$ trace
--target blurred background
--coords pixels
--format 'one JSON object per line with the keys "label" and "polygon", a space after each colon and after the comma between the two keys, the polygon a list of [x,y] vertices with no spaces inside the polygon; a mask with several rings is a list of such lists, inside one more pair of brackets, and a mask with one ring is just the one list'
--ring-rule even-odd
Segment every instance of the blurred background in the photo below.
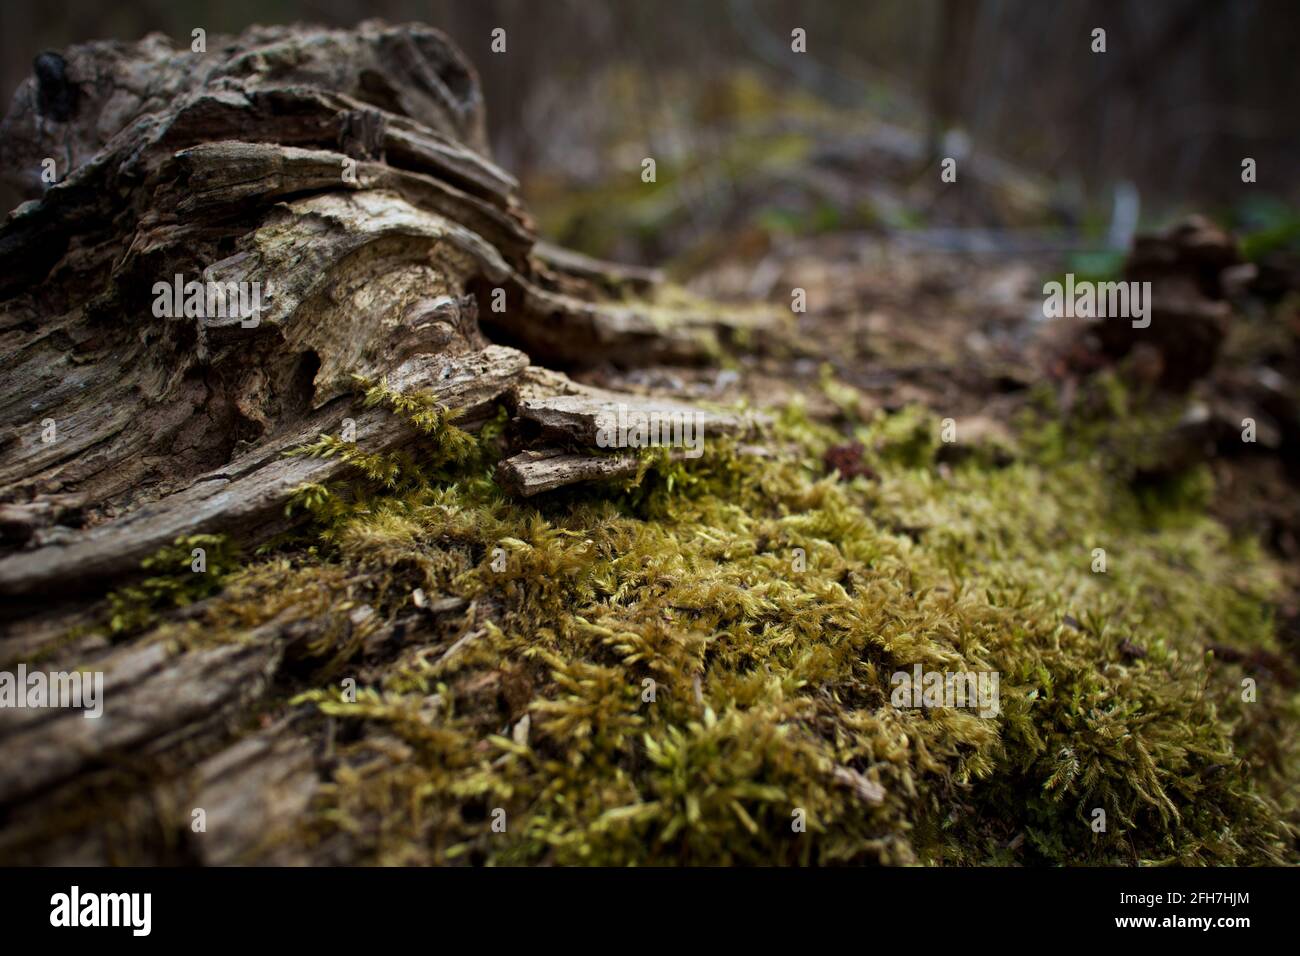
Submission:
{"label": "blurred background", "polygon": [[[495,158],[521,180],[525,200],[548,237],[590,253],[693,274],[725,249],[797,234],[861,229],[946,251],[1059,252],[1091,259],[1075,265],[1083,271],[1106,271],[1137,229],[1195,207],[1266,244],[1294,240],[1300,71],[1295,68],[1300,6],[1290,0],[1169,0],[1141,3],[1104,0],[667,0],[603,3],[592,0],[206,0],[155,0],[113,5],[94,0],[9,0],[0,7],[1,86],[7,103],[39,52],[101,37],[131,41],[158,30],[184,48],[195,25],[213,34],[237,32],[252,23],[315,22],[346,26],[370,17],[427,22],[449,33],[481,74]],[[956,158],[963,189],[943,189],[937,174],[942,157]],[[643,157],[657,159],[657,185],[646,189],[639,179]],[[791,53],[791,30],[806,30],[807,53]],[[1242,183],[1241,162],[1256,159],[1258,183]],[[507,30],[507,53],[490,51],[495,27]],[[1106,30],[1106,53],[1091,52],[1093,29]]]}
{"label": "blurred background", "polygon": [[[9,99],[40,52],[98,38],[132,42],[156,31],[185,51],[196,26],[213,38],[257,24],[308,22],[348,28],[368,18],[433,24],[461,47],[481,78],[493,156],[520,181],[524,207],[545,239],[593,256],[661,270],[698,303],[742,303],[786,315],[793,335],[753,342],[714,368],[622,369],[597,354],[572,372],[591,384],[728,401],[804,402],[815,417],[851,422],[916,404],[993,435],[1045,395],[1064,421],[1120,380],[1132,403],[1122,414],[1103,401],[1097,414],[1115,426],[1166,410],[1180,422],[1161,442],[1137,442],[1151,459],[1135,478],[1158,488],[1213,469],[1213,511],[1235,532],[1265,540],[1286,566],[1286,639],[1300,656],[1300,226],[1299,4],[1291,0],[523,0],[154,0],[116,5],[94,0],[8,0],[0,6],[3,92]],[[1150,278],[1161,278],[1151,335],[1112,336],[1130,325],[1047,320],[1043,282],[1071,272],[1081,279]],[[1244,445],[1239,431],[1245,416],[1259,421],[1259,444]],[[942,181],[944,159],[956,160],[957,183]],[[641,179],[646,158],[656,160],[655,182]],[[804,31],[806,53],[791,50],[795,29]],[[792,290],[806,294],[806,313],[792,307]],[[1245,159],[1255,161],[1255,182],[1242,181]],[[505,52],[491,48],[496,29],[505,30]]]}

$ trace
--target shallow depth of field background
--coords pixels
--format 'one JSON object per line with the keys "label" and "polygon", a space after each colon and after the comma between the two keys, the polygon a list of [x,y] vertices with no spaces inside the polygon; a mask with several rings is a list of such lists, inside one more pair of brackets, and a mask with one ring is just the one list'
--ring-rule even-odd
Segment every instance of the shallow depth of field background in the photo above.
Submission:
{"label": "shallow depth of field background", "polygon": [[[1133,219],[1147,222],[1189,207],[1214,211],[1241,227],[1273,228],[1290,217],[1300,159],[1300,72],[1295,65],[1300,6],[1285,0],[1170,0],[1158,3],[1013,0],[665,0],[607,3],[590,0],[315,0],[178,0],[107,4],[94,0],[11,0],[0,6],[0,89],[7,103],[38,52],[96,38],[131,40],[159,30],[185,48],[196,25],[215,35],[258,23],[314,22],[347,26],[369,17],[422,21],[446,30],[472,60],[482,78],[495,157],[519,178],[545,232],[588,251],[634,259],[673,259],[694,247],[726,217],[706,215],[722,189],[790,143],[787,134],[824,140],[831,129],[845,162],[884,150],[890,161],[862,165],[860,177],[905,190],[935,180],[936,158],[951,154],[982,167],[1003,189],[1029,189],[1028,201],[1008,204],[967,189],[936,207],[914,193],[862,202],[829,193],[810,202],[768,204],[759,220],[802,231],[827,224],[907,231],[936,224],[1006,231],[1039,239],[1045,229],[1069,249],[1107,248],[1127,239]],[[653,217],[638,219],[639,238],[602,236],[592,208],[572,208],[571,198],[635,175],[644,155],[679,171],[674,188],[694,189],[677,204],[704,210],[681,228],[659,230]],[[509,32],[506,55],[490,53],[490,33],[498,25]],[[790,30],[808,30],[808,54],[790,53]],[[1241,159],[1257,159],[1259,183],[1240,183]],[[1107,29],[1107,53],[1089,51],[1094,27]]]}

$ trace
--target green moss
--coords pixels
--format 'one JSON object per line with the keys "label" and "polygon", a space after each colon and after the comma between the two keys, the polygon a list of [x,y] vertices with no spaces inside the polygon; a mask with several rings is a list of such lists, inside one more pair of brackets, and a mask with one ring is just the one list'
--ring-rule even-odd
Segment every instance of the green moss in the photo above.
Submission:
{"label": "green moss", "polygon": [[139,632],[156,620],[160,612],[185,606],[219,591],[225,579],[238,565],[238,553],[224,536],[200,534],[180,537],[142,562],[142,570],[149,575],[136,583],[119,589],[108,596],[108,631],[116,637]]}
{"label": "green moss", "polygon": [[[676,473],[655,461],[634,486],[579,494],[541,509],[506,501],[486,481],[474,480],[408,498],[397,509],[351,519],[341,560],[420,570],[386,581],[397,592],[416,583],[495,608],[481,638],[449,663],[401,660],[372,694],[349,705],[324,688],[303,698],[336,718],[359,721],[376,734],[355,744],[325,799],[317,830],[350,836],[365,857],[386,861],[676,863],[880,861],[884,862],[1247,863],[1293,859],[1294,697],[1271,683],[1255,704],[1241,701],[1240,671],[1205,658],[1203,644],[1271,645],[1271,570],[1259,554],[1177,500],[1186,521],[1154,526],[1124,474],[1085,460],[1020,461],[998,470],[962,465],[944,479],[932,464],[938,426],[915,409],[862,426],[878,451],[879,484],[820,479],[816,458],[835,434],[791,409],[777,429],[805,454],[756,468],[731,452],[710,454],[701,467]],[[916,663],[945,670],[998,670],[1002,713],[991,720],[963,710],[901,710],[889,705],[889,676]],[[529,689],[522,702],[483,704],[474,688],[510,678]],[[1251,755],[1249,740],[1275,734],[1268,762]],[[1111,555],[1106,575],[1090,570],[1095,546]],[[402,742],[402,760],[387,759],[378,739]],[[507,832],[493,833],[489,818],[496,807],[506,812]],[[1108,812],[1106,834],[1089,826],[1096,807]],[[531,725],[526,743],[511,736],[525,715]],[[490,565],[496,546],[509,556],[501,572]],[[867,783],[868,800],[850,784],[856,773]],[[802,810],[808,832],[790,828]]]}
{"label": "green moss", "polygon": [[[978,456],[939,468],[939,420],[917,407],[851,425],[880,479],[824,477],[823,452],[846,437],[792,405],[779,415],[769,443],[783,454],[758,462],[719,442],[690,467],[650,453],[638,477],[528,503],[507,499],[491,480],[491,435],[444,456],[435,441],[440,477],[401,462],[395,473],[360,450],[321,444],[319,453],[354,454],[358,481],[343,489],[303,488],[298,503],[319,517],[310,546],[249,567],[214,602],[209,621],[235,634],[293,605],[326,618],[364,601],[384,620],[412,609],[411,591],[462,598],[467,609],[449,633],[417,625],[381,663],[360,660],[352,632],[328,628],[313,653],[331,658],[338,673],[364,675],[355,702],[343,699],[336,679],[298,695],[292,705],[351,728],[306,830],[365,861],[391,863],[1240,863],[1296,862],[1297,695],[1266,675],[1215,661],[1206,646],[1275,647],[1270,613],[1277,573],[1253,542],[1236,541],[1202,513],[1203,494],[1172,494],[1147,502],[1132,481],[1144,435],[1164,428],[1165,412],[1137,415],[1123,389],[1109,384],[1080,405],[1098,412],[1067,420],[1047,407],[1020,422],[1017,458],[995,469]],[[893,707],[890,675],[916,666],[945,671],[997,671],[1001,712]],[[1243,701],[1242,677],[1258,680],[1258,700]],[[1106,549],[1107,572],[1093,572],[1096,548]],[[1097,807],[1108,816],[1104,834],[1090,826]]]}
{"label": "green moss", "polygon": [[1239,205],[1232,213],[1233,227],[1240,234],[1244,234],[1240,244],[1243,257],[1249,261],[1258,261],[1277,251],[1294,250],[1300,246],[1300,214],[1294,206],[1274,197],[1265,196],[1255,198]]}

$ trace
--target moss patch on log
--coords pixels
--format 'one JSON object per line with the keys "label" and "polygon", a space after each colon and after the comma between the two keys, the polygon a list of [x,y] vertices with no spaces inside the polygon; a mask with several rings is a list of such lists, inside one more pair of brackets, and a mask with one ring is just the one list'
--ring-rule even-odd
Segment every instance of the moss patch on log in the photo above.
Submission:
{"label": "moss patch on log", "polygon": [[[1046,405],[1023,418],[1012,448],[978,449],[952,464],[944,460],[941,421],[917,407],[832,427],[788,406],[769,435],[778,457],[760,462],[716,441],[693,466],[650,455],[636,479],[516,502],[491,481],[497,428],[471,439],[435,414],[429,445],[390,474],[359,451],[353,487],[303,493],[316,519],[310,530],[227,580],[199,618],[160,631],[187,640],[228,640],[295,607],[326,621],[306,654],[321,666],[288,707],[331,725],[332,771],[301,831],[279,839],[316,842],[343,860],[386,863],[509,863],[1264,864],[1296,861],[1297,696],[1278,675],[1215,659],[1209,645],[1272,649],[1275,569],[1252,542],[1235,540],[1204,514],[1203,495],[1135,488],[1132,473],[1169,413],[1136,414],[1119,386],[1102,379],[1067,423]],[[999,673],[999,712],[893,706],[891,676],[919,665],[927,671]],[[869,467],[846,482],[823,461],[851,433]],[[440,600],[462,609],[449,634],[422,623],[421,609]],[[379,621],[415,620],[380,650],[363,648]],[[387,404],[402,415],[426,414],[418,400]],[[347,625],[359,606],[372,610],[363,629]],[[1106,550],[1106,572],[1094,571],[1096,548]]]}

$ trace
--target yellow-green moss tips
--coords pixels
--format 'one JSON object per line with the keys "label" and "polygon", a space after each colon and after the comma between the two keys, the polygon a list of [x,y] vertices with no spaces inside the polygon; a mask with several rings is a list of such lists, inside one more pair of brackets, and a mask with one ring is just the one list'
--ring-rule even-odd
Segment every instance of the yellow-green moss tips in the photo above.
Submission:
{"label": "yellow-green moss tips", "polygon": [[[789,407],[769,438],[784,453],[760,464],[716,445],[690,469],[650,457],[637,479],[520,504],[492,483],[489,443],[460,448],[446,477],[398,480],[356,451],[357,483],[343,490],[302,489],[299,504],[320,518],[309,536],[233,579],[211,614],[247,623],[260,594],[319,574],[353,582],[347,595],[390,619],[417,607],[411,595],[457,600],[449,622],[407,623],[403,640],[377,657],[336,646],[328,680],[295,698],[292,706],[349,729],[303,834],[365,863],[523,863],[1256,864],[1296,862],[1296,693],[1264,679],[1254,702],[1242,698],[1243,669],[1206,655],[1206,646],[1273,647],[1274,570],[1253,544],[1234,540],[1187,495],[1145,502],[1132,486],[1124,436],[1101,425],[1061,429],[1049,413],[1021,423],[1014,455],[937,465],[939,420],[916,408],[849,425],[877,478],[826,476],[822,455],[846,436]],[[1000,674],[1000,707],[992,718],[967,709],[899,708],[890,703],[890,675],[916,666]],[[1107,574],[1094,573],[1090,553],[1099,546],[1109,554]],[[354,698],[340,691],[339,673],[361,675]],[[1109,823],[1102,833],[1091,824],[1099,807]]]}

